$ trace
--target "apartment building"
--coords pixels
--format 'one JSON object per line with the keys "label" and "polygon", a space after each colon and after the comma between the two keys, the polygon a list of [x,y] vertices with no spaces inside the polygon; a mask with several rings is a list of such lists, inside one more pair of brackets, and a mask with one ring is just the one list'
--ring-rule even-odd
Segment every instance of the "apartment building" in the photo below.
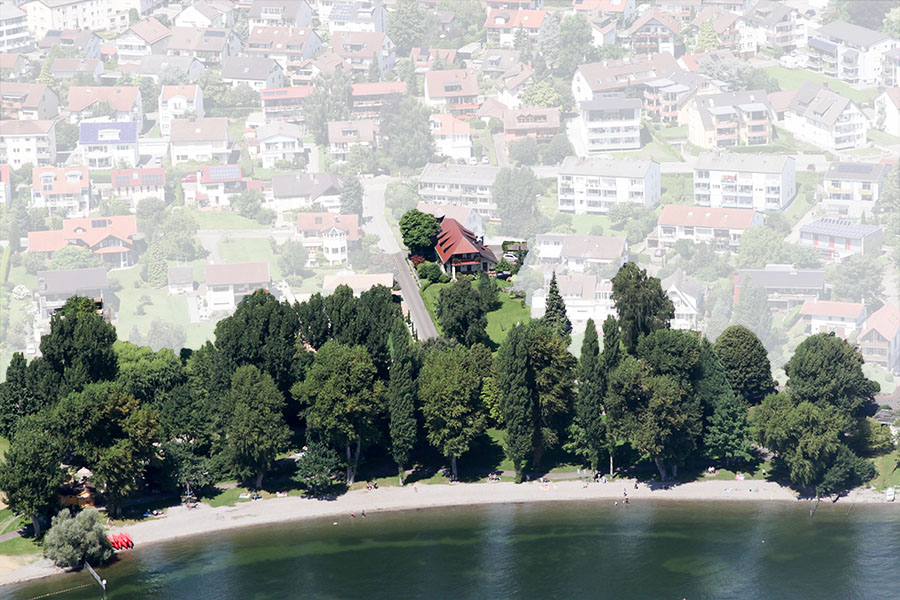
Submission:
{"label": "apartment building", "polygon": [[0,120],[0,164],[7,164],[16,170],[26,163],[35,166],[49,166],[57,164],[56,132],[55,128],[56,122],[52,120]]}
{"label": "apartment building", "polygon": [[35,38],[42,38],[51,30],[82,29],[123,31],[128,25],[128,8],[121,5],[114,0],[31,0],[21,4],[20,8],[28,14],[28,29]]}
{"label": "apartment building", "polygon": [[721,50],[727,50],[743,58],[751,58],[755,56],[758,48],[756,31],[745,18],[739,14],[722,10],[713,6],[707,6],[701,10],[691,22],[691,33],[695,36],[699,35],[700,28],[707,22],[711,23],[716,37],[716,49]]}
{"label": "apartment building", "polygon": [[137,168],[133,169],[113,169],[110,176],[112,197],[116,198],[124,202],[133,212],[142,200],[150,198],[155,198],[165,201],[166,170],[162,168]]}
{"label": "apartment building", "polygon": [[88,168],[84,166],[61,167],[43,167],[35,168],[32,173],[31,207],[45,210],[48,215],[59,215],[71,217],[86,217],[92,207],[92,192]]}
{"label": "apartment building", "polygon": [[611,207],[620,204],[633,204],[649,208],[657,205],[661,192],[661,176],[659,163],[648,160],[616,160],[598,157],[585,159],[573,156],[565,158],[558,172],[558,212],[580,214],[607,214]]}
{"label": "apartment building", "polygon": [[881,194],[891,167],[882,163],[834,162],[829,165],[818,191],[819,198],[825,210],[830,213],[855,219],[870,215]]}
{"label": "apartment building", "polygon": [[471,129],[468,123],[448,113],[436,113],[429,116],[429,123],[436,150],[437,155],[451,158],[457,161],[468,161],[472,157],[473,147],[471,136]]}
{"label": "apartment building", "polygon": [[466,206],[474,209],[489,220],[497,220],[496,212],[497,207],[492,198],[492,187],[501,168],[484,165],[456,165],[444,163],[430,163],[425,166],[418,180],[418,193],[421,201],[433,204],[450,204]]}
{"label": "apartment building", "polygon": [[883,80],[883,54],[887,51],[897,48],[900,42],[886,34],[840,20],[836,20],[819,28],[815,33],[811,33],[808,42],[808,59],[807,68],[814,72],[837,78],[848,83],[871,86],[881,84]]}
{"label": "apartment building", "polygon": [[640,136],[642,101],[638,98],[629,98],[622,94],[611,94],[600,99],[580,102],[577,127],[585,149],[589,153],[604,152],[641,149],[641,140]]}
{"label": "apartment building", "polygon": [[800,227],[800,246],[816,249],[824,260],[830,262],[838,262],[854,254],[880,255],[882,247],[883,233],[882,229],[876,225],[854,224],[851,220],[836,218],[822,218]]}
{"label": "apartment building", "polygon": [[663,52],[677,56],[677,39],[684,26],[673,14],[654,8],[646,11],[634,21],[630,28],[623,32],[621,38],[624,42],[629,44],[636,55],[642,54],[647,55]]}
{"label": "apartment building", "polygon": [[90,167],[96,169],[110,169],[123,164],[127,167],[135,167],[140,163],[139,140],[139,131],[137,122],[81,122],[79,126],[79,136],[78,147],[83,157],[84,162]]}
{"label": "apartment building", "polygon": [[772,49],[780,48],[787,52],[806,47],[807,43],[807,36],[806,21],[797,10],[783,3],[770,0],[759,0],[750,10],[744,13],[742,19],[755,30],[757,45]]}
{"label": "apartment building", "polygon": [[795,160],[792,156],[775,155],[704,152],[698,158],[693,171],[695,205],[721,208],[744,208],[759,211],[784,209],[793,199],[796,194],[796,177]]}
{"label": "apartment building", "polygon": [[629,87],[665,77],[680,68],[674,56],[666,51],[650,55],[641,54],[632,58],[614,59],[580,65],[573,76],[572,85],[573,96],[577,102],[600,99],[610,92],[622,91]]}
{"label": "apartment building", "polygon": [[344,161],[353,147],[358,146],[364,146],[374,149],[377,145],[377,121],[370,119],[360,119],[362,120],[338,121],[332,121],[328,123],[328,132],[329,154],[335,161]]}
{"label": "apartment building", "polygon": [[696,243],[708,243],[717,251],[737,251],[741,237],[748,228],[764,224],[764,214],[751,209],[737,209],[704,207],[685,205],[665,205],[659,217],[655,240],[651,240],[651,245],[666,248],[672,247],[680,240],[687,240]]}
{"label": "apartment building", "polygon": [[866,116],[857,104],[819,83],[807,81],[795,94],[785,113],[784,120],[784,127],[798,138],[825,150],[835,152],[862,147],[867,143],[866,138],[868,123]]}
{"label": "apartment building", "polygon": [[26,51],[33,47],[33,39],[28,30],[28,14],[11,2],[0,3],[0,52],[5,53]]}
{"label": "apartment building", "polygon": [[204,118],[205,114],[203,92],[199,85],[165,85],[161,87],[158,103],[158,109],[160,133],[164,136],[168,136],[171,131],[171,124],[174,119],[187,117]]}
{"label": "apartment building", "polygon": [[686,103],[679,116],[679,123],[688,126],[688,140],[699,147],[711,149],[739,146],[767,145],[772,142],[775,116],[767,94],[764,90],[745,91],[697,96]]}
{"label": "apartment building", "polygon": [[58,115],[58,99],[56,95],[47,85],[40,83],[24,83],[5,81],[0,88],[0,118],[14,120],[44,120],[55,119]]}

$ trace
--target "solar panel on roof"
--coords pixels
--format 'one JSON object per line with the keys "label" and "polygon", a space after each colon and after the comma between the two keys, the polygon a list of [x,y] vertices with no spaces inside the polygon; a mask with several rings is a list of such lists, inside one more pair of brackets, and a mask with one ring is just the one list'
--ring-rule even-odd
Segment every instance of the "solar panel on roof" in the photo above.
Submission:
{"label": "solar panel on roof", "polygon": [[335,4],[332,9],[330,15],[330,19],[346,19],[350,17],[353,13],[353,5],[349,4]]}
{"label": "solar panel on roof", "polygon": [[128,185],[130,180],[128,176],[127,175],[125,176],[116,176],[115,186],[126,186]]}
{"label": "solar panel on roof", "polygon": [[239,165],[226,165],[222,166],[215,166],[210,168],[209,174],[211,180],[226,179],[233,179],[240,178],[241,174]]}
{"label": "solar panel on roof", "polygon": [[163,174],[148,174],[143,177],[143,181],[145,185],[162,184],[163,182]]}

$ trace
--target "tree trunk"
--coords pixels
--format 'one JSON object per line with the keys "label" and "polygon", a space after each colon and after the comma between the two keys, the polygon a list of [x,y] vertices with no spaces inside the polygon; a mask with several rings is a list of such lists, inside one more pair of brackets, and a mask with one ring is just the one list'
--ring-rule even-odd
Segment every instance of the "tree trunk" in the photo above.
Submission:
{"label": "tree trunk", "polygon": [[256,477],[255,488],[257,491],[261,489],[261,485],[263,480],[264,475],[265,474],[261,471],[257,473]]}
{"label": "tree trunk", "polygon": [[543,445],[538,445],[534,450],[534,468],[537,469],[541,466],[540,465],[544,451]]}
{"label": "tree trunk", "polygon": [[346,467],[346,476],[347,486],[352,485],[353,481],[353,475],[352,466],[350,445],[349,441],[345,444],[347,466]]}
{"label": "tree trunk", "polygon": [[452,480],[456,480],[457,478],[457,459],[454,455],[452,458],[451,456],[451,466]]}
{"label": "tree trunk", "polygon": [[357,439],[356,445],[351,458],[351,452],[349,442],[347,446],[348,466],[348,485],[352,485],[355,481],[355,477],[358,467],[359,456],[360,456],[361,441]]}
{"label": "tree trunk", "polygon": [[41,531],[40,522],[40,515],[36,514],[32,514],[32,521],[34,532],[35,539],[40,538]]}
{"label": "tree trunk", "polygon": [[678,475],[678,465],[676,464],[672,466],[672,475],[673,479],[676,479]]}
{"label": "tree trunk", "polygon": [[663,481],[667,481],[667,471],[665,465],[660,458],[655,458],[654,461],[658,469],[660,474]]}
{"label": "tree trunk", "polygon": [[399,481],[401,488],[404,484],[404,477],[405,473],[404,469],[402,465],[398,465],[398,471]]}
{"label": "tree trunk", "polygon": [[613,451],[614,450],[610,449],[609,458],[609,474],[611,478],[614,472],[614,462]]}

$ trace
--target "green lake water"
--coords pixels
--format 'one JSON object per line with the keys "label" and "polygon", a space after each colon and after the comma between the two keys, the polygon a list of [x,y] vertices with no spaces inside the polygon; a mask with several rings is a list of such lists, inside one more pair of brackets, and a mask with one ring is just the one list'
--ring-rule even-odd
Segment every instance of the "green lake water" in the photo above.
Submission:
{"label": "green lake water", "polygon": [[[299,522],[213,534],[135,549],[99,573],[109,581],[108,599],[155,599],[176,600],[300,598],[360,599],[576,598],[679,599],[900,599],[900,506],[878,505],[822,504],[811,518],[808,503],[635,503],[617,508],[607,501],[528,505],[501,505],[376,514],[363,518]],[[0,589],[0,598],[23,600],[89,583],[89,574],[78,573]],[[96,585],[47,597],[62,600],[102,598]]]}

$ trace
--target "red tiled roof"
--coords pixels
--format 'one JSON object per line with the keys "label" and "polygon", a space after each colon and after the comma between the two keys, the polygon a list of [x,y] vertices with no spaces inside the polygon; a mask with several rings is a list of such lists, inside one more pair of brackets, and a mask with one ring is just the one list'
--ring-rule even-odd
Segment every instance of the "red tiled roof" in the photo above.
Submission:
{"label": "red tiled roof", "polygon": [[877,331],[880,335],[888,340],[892,340],[897,335],[900,330],[900,308],[896,305],[891,303],[887,303],[874,313],[868,317],[865,324],[866,328],[860,336],[860,340],[873,330]]}
{"label": "red tiled roof", "polygon": [[197,94],[197,85],[162,85],[161,96],[162,100],[166,101],[174,97],[182,96],[193,100]]}
{"label": "red tiled roof", "polygon": [[354,214],[346,215],[324,212],[318,213],[300,213],[297,222],[298,231],[313,231],[322,232],[334,227],[347,232],[347,239],[350,241],[355,241],[360,239],[360,232],[358,215]]}
{"label": "red tiled roof", "polygon": [[665,205],[658,220],[658,225],[684,225],[701,227],[724,228],[741,230],[746,229],[751,225],[753,219],[757,213],[753,210],[747,209],[730,209],[684,205]]}
{"label": "red tiled roof", "polygon": [[119,112],[128,112],[138,99],[139,88],[135,86],[73,86],[69,88],[68,103],[68,111],[79,112],[97,102],[107,102],[115,110]]}
{"label": "red tiled roof", "polygon": [[262,284],[268,283],[270,279],[269,272],[269,266],[267,262],[244,262],[231,264],[207,264],[205,269],[207,285],[223,285]]}
{"label": "red tiled roof", "polygon": [[806,300],[801,308],[800,313],[802,315],[833,317],[840,317],[852,319],[858,319],[865,310],[865,305],[861,303],[857,303],[830,301],[818,301]]}
{"label": "red tiled roof", "polygon": [[406,94],[407,90],[406,83],[402,81],[387,81],[385,82],[376,82],[356,83],[352,84],[352,97],[361,96],[391,94]]}
{"label": "red tiled roof", "polygon": [[[472,72],[466,69],[449,69],[451,70],[433,71],[429,71],[425,73],[425,84],[430,98],[442,98],[466,96],[477,96],[479,92],[478,89],[477,76]],[[448,90],[446,86],[459,83],[459,89]]]}
{"label": "red tiled roof", "polygon": [[301,99],[307,97],[315,88],[310,85],[308,86],[295,86],[289,87],[271,88],[260,90],[260,94],[263,101],[267,100],[286,99]]}
{"label": "red tiled roof", "polygon": [[457,221],[451,218],[444,218],[441,223],[441,230],[438,235],[435,249],[443,263],[449,262],[454,255],[471,254],[478,254],[487,261],[496,264],[497,260],[491,250],[478,241],[474,233],[464,227]]}
{"label": "red tiled roof", "polygon": [[[547,14],[545,10],[522,10],[490,9],[484,25],[486,29],[538,29],[542,27]],[[505,17],[505,22],[496,22],[497,18],[504,19]]]}
{"label": "red tiled roof", "polygon": [[[29,251],[36,252],[52,252],[63,248],[74,241],[79,241],[90,248],[110,237],[115,237],[125,242],[128,248],[132,243],[132,238],[137,234],[136,215],[124,215],[119,216],[71,219],[64,219],[62,229],[58,230],[29,232],[28,236],[29,240]],[[107,254],[113,250],[104,250]],[[120,246],[117,252],[123,251]],[[95,252],[102,252],[98,248]]]}
{"label": "red tiled roof", "polygon": [[432,135],[471,135],[471,128],[468,123],[455,117],[451,114],[445,113],[436,113],[429,116],[429,120],[435,126],[432,130]]}
{"label": "red tiled roof", "polygon": [[[32,188],[47,194],[79,194],[90,185],[89,180],[89,170],[87,166],[59,167],[43,167],[35,168],[32,173]],[[52,189],[43,191],[44,183],[42,178],[49,174],[55,175],[52,184]],[[69,182],[66,175],[77,173],[81,176],[77,181]]]}

